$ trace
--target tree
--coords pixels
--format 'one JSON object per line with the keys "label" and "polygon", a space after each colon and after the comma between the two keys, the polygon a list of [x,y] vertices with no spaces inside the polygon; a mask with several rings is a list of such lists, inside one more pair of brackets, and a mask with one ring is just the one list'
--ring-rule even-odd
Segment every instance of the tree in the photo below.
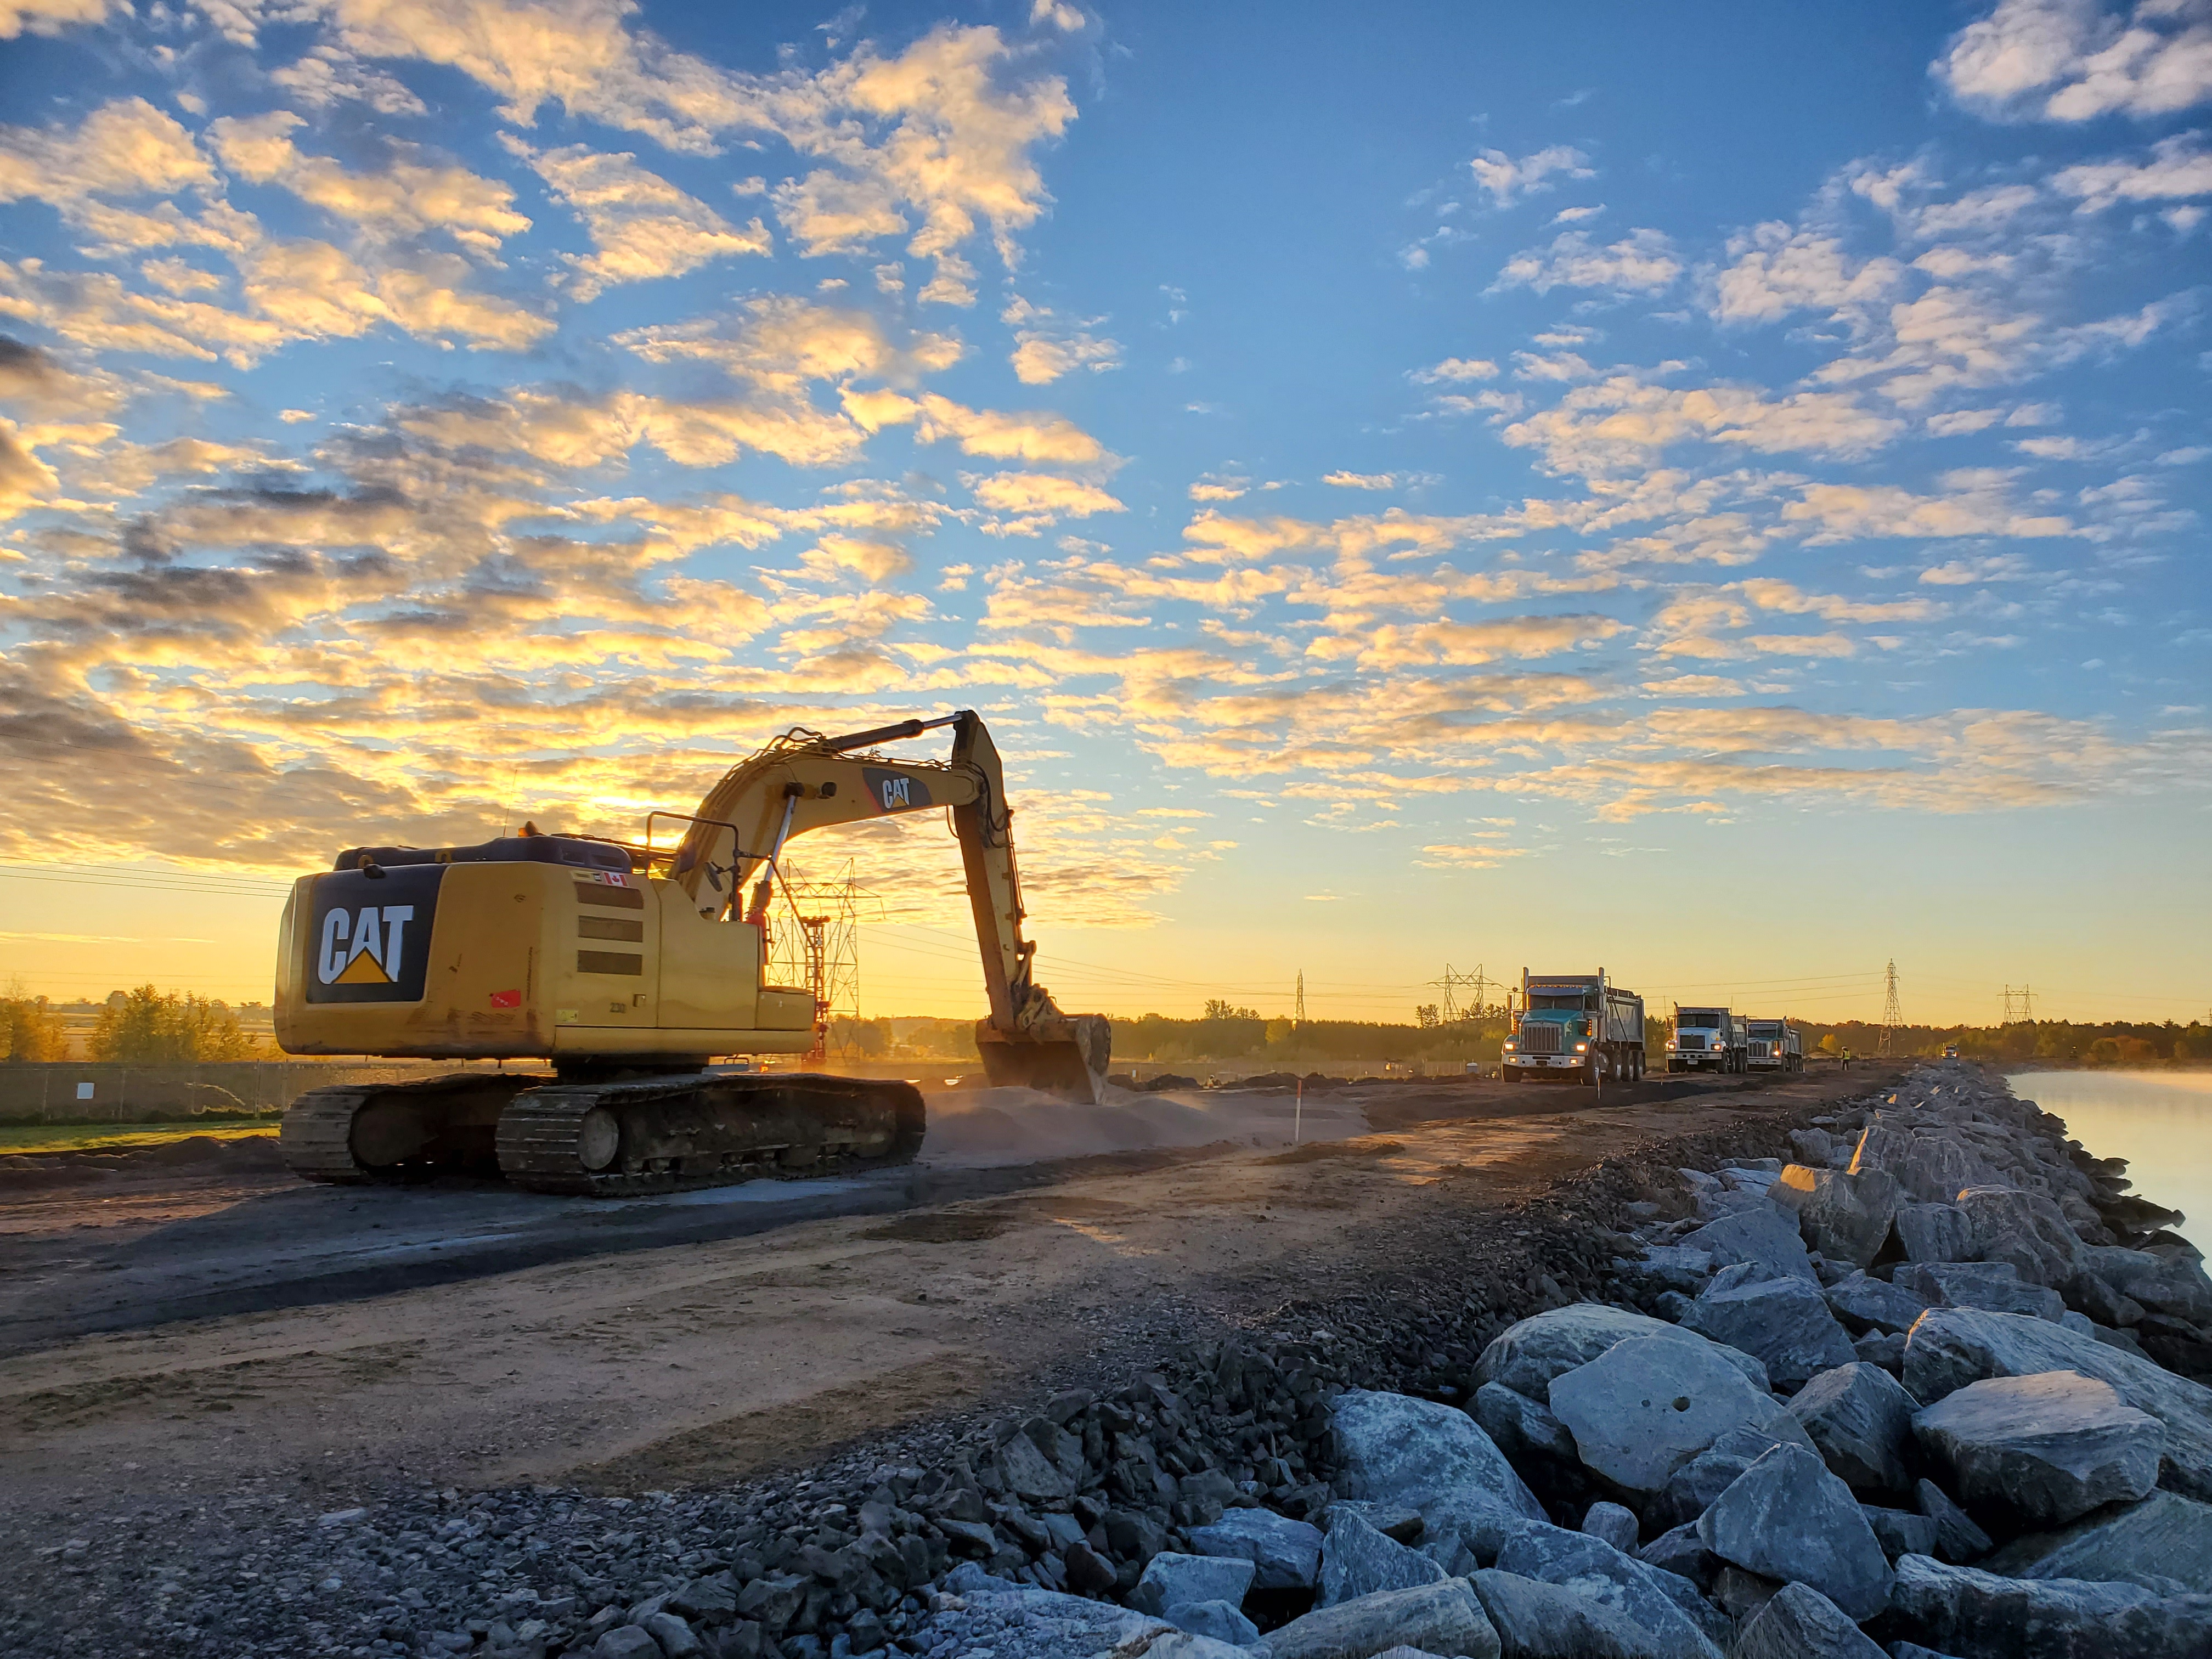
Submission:
{"label": "tree", "polygon": [[17,982],[10,985],[5,996],[0,998],[0,1058],[16,1063],[60,1060],[65,1057],[66,1042],[64,1024],[58,1015],[52,1012],[46,998],[30,998]]}
{"label": "tree", "polygon": [[256,1045],[243,1031],[225,1003],[190,994],[162,993],[149,984],[112,995],[98,1017],[92,1041],[93,1054],[98,1060],[137,1065],[181,1064],[241,1060],[255,1057]]}
{"label": "tree", "polygon": [[1261,1017],[1254,1008],[1233,1006],[1224,999],[1215,998],[1207,1000],[1204,1006],[1203,1018],[1209,1020],[1246,1019],[1257,1019]]}
{"label": "tree", "polygon": [[1438,1006],[1432,1004],[1417,1006],[1415,1011],[1417,1025],[1423,1030],[1437,1028],[1441,1023]]}

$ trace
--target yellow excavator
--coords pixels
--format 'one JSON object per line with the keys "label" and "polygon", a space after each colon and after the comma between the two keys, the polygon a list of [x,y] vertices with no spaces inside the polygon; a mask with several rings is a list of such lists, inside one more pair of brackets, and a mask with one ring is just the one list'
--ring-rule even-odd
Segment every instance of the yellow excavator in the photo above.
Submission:
{"label": "yellow excavator", "polygon": [[[473,1071],[417,1081],[310,1090],[287,1109],[280,1143],[289,1167],[309,1181],[357,1184],[469,1172],[541,1192],[617,1196],[774,1176],[844,1172],[912,1160],[927,1127],[921,1093],[904,1081],[716,1068],[714,1058],[817,1051],[827,1014],[811,989],[769,985],[767,931],[787,847],[812,830],[948,807],[964,866],[989,1003],[975,1034],[987,1078],[1096,1103],[1108,1065],[1111,1029],[1103,1015],[1065,1015],[1034,979],[1000,758],[980,717],[966,710],[837,737],[794,728],[732,769],[691,813],[648,813],[641,842],[526,830],[470,848],[352,848],[328,871],[296,880],[280,925],[276,1035],[289,1054],[550,1062],[550,1070]],[[893,758],[880,745],[951,726],[952,750],[945,761]],[[654,827],[663,818],[684,829],[659,845]]]}

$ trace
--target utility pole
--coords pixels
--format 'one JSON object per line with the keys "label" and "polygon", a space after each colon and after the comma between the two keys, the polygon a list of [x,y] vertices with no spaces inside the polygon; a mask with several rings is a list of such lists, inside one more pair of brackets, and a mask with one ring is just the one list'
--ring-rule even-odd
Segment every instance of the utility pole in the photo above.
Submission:
{"label": "utility pole", "polygon": [[2007,984],[2004,989],[2004,1006],[2003,1024],[2009,1025],[2018,1023],[2033,1023],[2034,1017],[2033,1008],[2033,994],[2031,987],[2024,986],[2017,990]]}
{"label": "utility pole", "polygon": [[1295,998],[1294,1025],[1302,1026],[1306,1023],[1307,1018],[1304,974],[1302,969],[1297,972]]}
{"label": "utility pole", "polygon": [[1877,1051],[1878,1056],[1887,1058],[1891,1054],[1893,1032],[1904,1024],[1897,984],[1897,972],[1894,961],[1891,958],[1886,967],[1886,996]]}

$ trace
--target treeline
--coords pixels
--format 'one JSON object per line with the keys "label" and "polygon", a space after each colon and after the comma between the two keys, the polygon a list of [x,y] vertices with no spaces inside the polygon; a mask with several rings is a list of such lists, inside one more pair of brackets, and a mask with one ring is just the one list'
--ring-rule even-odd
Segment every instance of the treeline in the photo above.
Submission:
{"label": "treeline", "polygon": [[[133,1065],[173,1065],[264,1059],[270,1050],[243,1030],[235,1014],[223,1002],[186,993],[162,992],[150,984],[112,994],[100,1011],[88,1043],[93,1060]],[[56,1062],[68,1057],[65,1024],[47,999],[14,994],[0,998],[0,1062]]]}
{"label": "treeline", "polygon": [[[2204,1024],[2045,1021],[1992,1026],[1903,1027],[1892,1031],[1891,1052],[1923,1057],[1956,1045],[1963,1057],[1999,1063],[2023,1063],[2030,1060],[2120,1066],[2212,1060],[2212,1028]],[[1874,1054],[1880,1042],[1881,1027],[1859,1021],[1830,1024],[1802,1023],[1808,1050],[1833,1053],[1847,1048],[1855,1054]]]}

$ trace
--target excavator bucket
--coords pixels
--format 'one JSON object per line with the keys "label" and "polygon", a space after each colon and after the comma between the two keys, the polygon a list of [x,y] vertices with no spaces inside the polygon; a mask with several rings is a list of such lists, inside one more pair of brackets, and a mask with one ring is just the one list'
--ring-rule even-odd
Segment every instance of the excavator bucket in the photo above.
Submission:
{"label": "excavator bucket", "polygon": [[994,1086],[1023,1086],[1085,1104],[1099,1104],[1104,1086],[1110,1048],[1110,1024],[1104,1015],[1061,1016],[1023,1032],[1009,1033],[996,1029],[988,1020],[978,1022],[975,1037],[986,1074]]}

